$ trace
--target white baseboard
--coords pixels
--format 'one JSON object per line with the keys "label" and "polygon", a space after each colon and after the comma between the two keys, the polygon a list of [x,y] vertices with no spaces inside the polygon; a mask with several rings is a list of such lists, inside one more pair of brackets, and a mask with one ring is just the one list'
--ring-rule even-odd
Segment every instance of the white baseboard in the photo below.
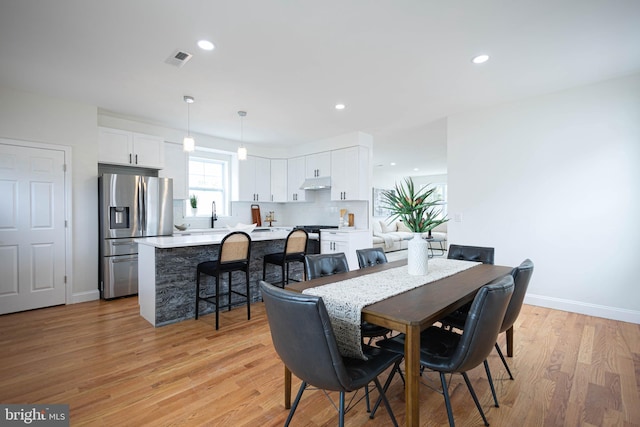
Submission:
{"label": "white baseboard", "polygon": [[605,306],[577,301],[563,299],[538,295],[527,294],[524,299],[524,303],[539,306],[565,311],[583,314],[598,317],[632,323],[640,324],[640,311],[631,310],[622,308]]}
{"label": "white baseboard", "polygon": [[100,293],[97,289],[95,290],[76,293],[72,293],[70,301],[67,304],[72,304],[97,300],[100,298]]}

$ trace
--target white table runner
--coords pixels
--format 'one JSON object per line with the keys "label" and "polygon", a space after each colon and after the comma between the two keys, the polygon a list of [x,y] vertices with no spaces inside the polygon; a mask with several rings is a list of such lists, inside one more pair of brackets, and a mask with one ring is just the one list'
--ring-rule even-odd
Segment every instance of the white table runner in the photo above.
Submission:
{"label": "white table runner", "polygon": [[406,265],[401,267],[391,269],[304,290],[302,293],[322,297],[325,305],[330,316],[332,325],[341,354],[347,357],[366,359],[362,351],[361,322],[361,312],[364,307],[431,282],[436,281],[473,267],[481,263],[440,258],[429,259],[428,275],[424,276],[414,276],[408,274]]}

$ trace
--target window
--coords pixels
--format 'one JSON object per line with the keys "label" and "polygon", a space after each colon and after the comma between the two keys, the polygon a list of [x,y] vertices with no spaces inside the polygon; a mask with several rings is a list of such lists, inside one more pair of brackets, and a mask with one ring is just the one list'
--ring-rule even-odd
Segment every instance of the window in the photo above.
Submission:
{"label": "window", "polygon": [[189,181],[189,196],[197,196],[197,208],[195,211],[188,209],[187,213],[191,211],[193,216],[210,216],[212,212],[212,203],[215,202],[217,215],[222,216],[227,216],[228,212],[230,188],[229,187],[229,160],[222,155],[218,156],[217,155],[204,152],[197,152],[189,157],[189,165],[188,169]]}
{"label": "window", "polygon": [[435,201],[439,203],[436,209],[440,211],[436,218],[441,219],[446,216],[448,212],[447,207],[447,184],[440,183],[438,184],[431,184],[431,187],[435,187],[435,191],[431,194],[430,201]]}

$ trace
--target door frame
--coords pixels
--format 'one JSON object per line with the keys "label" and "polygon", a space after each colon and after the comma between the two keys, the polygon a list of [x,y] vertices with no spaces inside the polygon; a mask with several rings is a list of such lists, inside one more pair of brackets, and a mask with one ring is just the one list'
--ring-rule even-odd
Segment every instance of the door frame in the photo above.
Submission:
{"label": "door frame", "polygon": [[63,145],[44,143],[34,141],[0,137],[0,144],[13,146],[60,151],[64,152],[64,163],[65,167],[64,180],[64,194],[65,240],[64,244],[65,250],[65,304],[67,305],[73,302],[73,292],[72,245],[72,168],[72,147]]}

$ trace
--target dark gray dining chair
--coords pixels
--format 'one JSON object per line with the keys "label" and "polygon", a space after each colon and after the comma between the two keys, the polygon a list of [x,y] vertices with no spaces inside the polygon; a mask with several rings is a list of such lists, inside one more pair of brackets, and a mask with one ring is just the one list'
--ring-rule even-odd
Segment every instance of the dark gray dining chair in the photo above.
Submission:
{"label": "dark gray dining chair", "polygon": [[[485,361],[491,351],[499,333],[514,287],[514,281],[512,275],[508,275],[480,288],[473,301],[462,334],[432,325],[420,334],[420,362],[421,366],[439,373],[450,427],[455,425],[450,400],[446,378],[447,373],[460,373],[463,377],[476,406],[484,422],[485,426],[489,425],[478,399],[466,372],[476,367]],[[401,334],[395,337],[377,342],[379,346],[400,353],[404,353],[405,335]],[[371,412],[374,416],[377,407]]]}
{"label": "dark gray dining chair", "polygon": [[393,425],[397,427],[397,422],[378,378],[387,368],[392,367],[387,384],[396,372],[402,359],[402,354],[375,347],[364,346],[363,350],[367,360],[348,358],[340,355],[330,319],[322,298],[281,289],[261,280],[260,285],[275,350],[289,371],[303,381],[285,423],[288,426],[297,408],[304,391],[310,387],[339,392],[339,426],[344,426],[344,415],[351,407],[345,407],[345,393],[359,390],[373,382],[381,395],[377,403],[383,402],[390,416]]}
{"label": "dark gray dining chair", "polygon": [[[450,244],[447,258],[452,259],[479,262],[485,264],[494,264],[494,255],[495,251],[493,247],[486,247]],[[445,327],[449,327],[453,324],[459,324],[464,323],[470,308],[470,303],[461,307],[444,318],[440,320],[441,324]]]}
{"label": "dark gray dining chair", "polygon": [[[337,253],[333,254],[318,254],[305,256],[305,267],[308,280],[349,271],[348,262],[344,253]],[[361,324],[361,336],[368,339],[367,344],[371,344],[373,338],[386,336],[391,330],[362,321]],[[367,411],[371,410],[370,409],[369,393],[368,386],[365,387]]]}
{"label": "dark gray dining chair", "polygon": [[495,251],[493,247],[486,247],[474,246],[451,244],[448,251],[447,258],[452,259],[471,261],[481,262],[484,264],[494,264],[494,255]]}
{"label": "dark gray dining chair", "polygon": [[347,259],[345,253],[333,253],[331,254],[319,254],[305,255],[305,270],[307,279],[310,280],[343,272],[348,272],[349,268]]}
{"label": "dark gray dining chair", "polygon": [[387,258],[385,253],[383,249],[378,247],[371,248],[357,249],[356,252],[359,268],[363,268],[370,267],[376,265],[387,263]]}
{"label": "dark gray dining chair", "polygon": [[[387,258],[382,248],[367,248],[356,250],[359,266],[361,269],[387,263]],[[385,337],[392,331],[389,329],[363,321],[361,327],[362,336],[369,339],[368,344],[371,344],[373,338],[381,337]]]}
{"label": "dark gray dining chair", "polygon": [[[514,268],[511,273],[514,280],[514,292],[509,304],[504,318],[499,333],[503,333],[512,328],[520,313],[524,299],[534,268],[534,263],[529,259],[525,259],[519,266]],[[495,347],[501,360],[509,375],[510,379],[514,379],[511,371],[497,341]],[[448,325],[460,330],[463,330],[466,317],[464,319],[460,318],[449,319],[454,321]]]}

